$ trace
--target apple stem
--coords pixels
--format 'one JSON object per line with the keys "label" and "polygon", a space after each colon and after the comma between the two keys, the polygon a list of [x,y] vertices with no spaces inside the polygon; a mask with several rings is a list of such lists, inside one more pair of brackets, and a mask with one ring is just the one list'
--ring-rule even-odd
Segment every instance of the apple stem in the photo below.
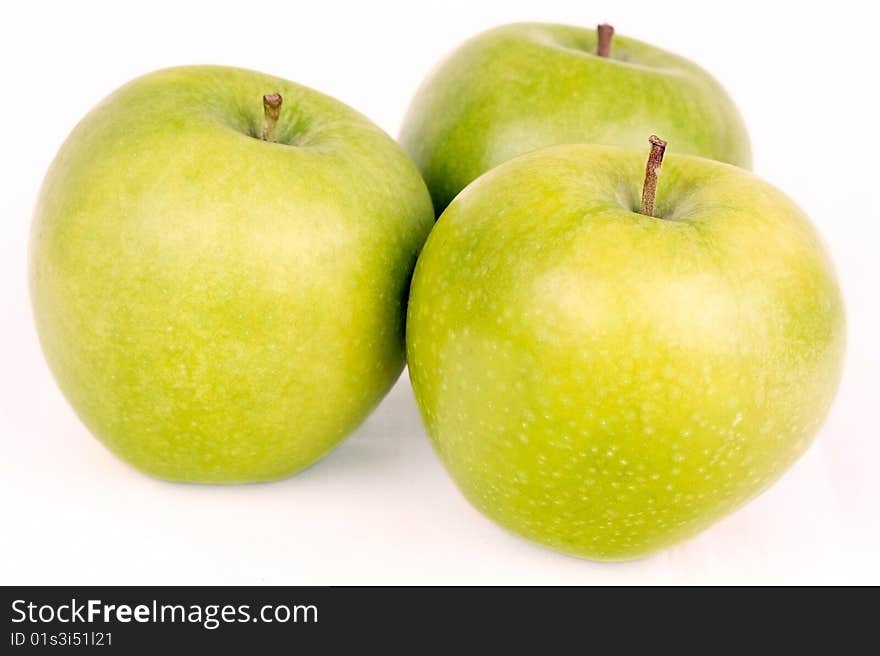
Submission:
{"label": "apple stem", "polygon": [[641,205],[641,214],[654,217],[654,208],[657,185],[662,162],[667,144],[667,142],[655,135],[651,135],[649,141],[651,148],[646,166],[644,183],[642,192]]}
{"label": "apple stem", "polygon": [[283,97],[277,93],[263,95],[264,120],[261,133],[261,138],[266,141],[276,143],[276,128],[280,113]]}
{"label": "apple stem", "polygon": [[612,40],[614,35],[614,30],[613,26],[604,23],[597,26],[597,56],[606,58],[610,56]]}

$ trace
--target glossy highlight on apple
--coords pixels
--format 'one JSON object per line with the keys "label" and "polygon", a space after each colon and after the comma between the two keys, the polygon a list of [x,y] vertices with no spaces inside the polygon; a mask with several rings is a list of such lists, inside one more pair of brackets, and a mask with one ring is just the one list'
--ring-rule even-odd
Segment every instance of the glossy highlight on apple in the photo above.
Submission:
{"label": "glossy highlight on apple", "polygon": [[408,365],[415,401],[436,454],[463,495],[486,516],[512,532],[561,552],[598,561],[645,557],[696,534],[771,486],[809,446],[837,393],[845,347],[845,312],[833,264],[809,217],[784,193],[753,174],[750,138],[734,101],[708,71],[685,58],[616,33],[614,28],[516,22],[481,33],[454,50],[424,81],[409,104],[398,143],[356,110],[312,88],[259,72],[220,66],[186,66],[155,71],[124,85],[92,109],[72,131],[45,175],[31,226],[29,278],[34,318],[44,355],[62,391],[85,425],[112,453],[150,476],[173,482],[228,484],[274,481],[297,473],[332,451],[369,415]]}

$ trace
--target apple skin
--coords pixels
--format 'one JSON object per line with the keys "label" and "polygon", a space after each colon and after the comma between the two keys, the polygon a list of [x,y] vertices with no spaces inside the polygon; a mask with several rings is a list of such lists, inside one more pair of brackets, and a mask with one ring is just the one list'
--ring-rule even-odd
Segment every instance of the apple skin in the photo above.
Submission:
{"label": "apple skin", "polygon": [[[401,148],[369,120],[335,99],[294,83],[251,71],[219,67],[182,67],[155,72],[125,85],[93,109],[74,129],[52,164],[41,189],[31,234],[30,283],[35,321],[46,358],[64,394],[89,429],[113,452],[147,474],[169,480],[219,483],[265,481],[287,476],[318,460],[364,419],[398,377],[404,364],[404,320],[408,287],[417,254],[434,222],[429,195],[418,172]],[[276,144],[257,139],[263,119],[262,94],[275,92],[284,96]]]}
{"label": "apple skin", "polygon": [[767,488],[806,450],[831,404],[841,373],[845,336],[842,300],[830,260],[806,216],[781,192],[742,169],[701,158],[668,154],[661,173],[655,218],[637,213],[646,152],[596,145],[564,145],[540,149],[501,165],[466,188],[440,217],[417,262],[408,308],[407,355],[415,396],[432,442],[454,481],[475,506],[507,529],[565,553],[600,560],[623,560],[641,557],[690,537]]}
{"label": "apple skin", "polygon": [[419,167],[428,184],[438,214],[469,182],[506,160],[542,146],[569,143],[598,143],[643,148],[646,134],[661,134],[681,153],[699,155],[747,168],[751,166],[750,140],[739,112],[723,88],[705,71],[691,61],[630,38],[615,35],[610,58],[596,56],[596,30],[555,24],[520,23],[501,26],[478,35],[458,48],[430,74],[417,91],[405,118],[399,139]]}

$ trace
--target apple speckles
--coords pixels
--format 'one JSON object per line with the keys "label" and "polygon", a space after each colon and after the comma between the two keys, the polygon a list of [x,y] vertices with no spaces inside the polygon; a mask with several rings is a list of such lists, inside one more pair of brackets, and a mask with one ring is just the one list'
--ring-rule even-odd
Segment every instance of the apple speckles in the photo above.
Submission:
{"label": "apple speckles", "polygon": [[[479,203],[472,193],[464,210],[453,208],[434,230],[443,250],[426,247],[414,285],[409,344],[413,384],[431,436],[457,484],[479,508],[509,528],[564,551],[599,558],[623,558],[643,554],[682,538],[732,509],[774,480],[807,445],[831,399],[827,356],[790,357],[791,308],[780,301],[779,290],[755,277],[755,256],[766,248],[725,222],[731,240],[705,254],[702,241],[673,242],[668,233],[641,234],[645,247],[669,256],[654,265],[644,257],[637,268],[620,242],[626,231],[612,221],[591,224],[567,216],[508,213],[503,222],[494,219],[492,202]],[[707,274],[728,261],[736,239],[749,243],[750,265],[727,278]],[[468,258],[452,259],[458,243],[465,244]],[[749,303],[734,301],[743,288],[753,295]],[[812,348],[817,354],[833,351],[834,343]],[[762,337],[756,342],[743,338],[750,331]],[[761,231],[765,237],[779,226],[771,224]],[[752,213],[736,220],[757,221]],[[546,234],[542,249],[532,246]]]}

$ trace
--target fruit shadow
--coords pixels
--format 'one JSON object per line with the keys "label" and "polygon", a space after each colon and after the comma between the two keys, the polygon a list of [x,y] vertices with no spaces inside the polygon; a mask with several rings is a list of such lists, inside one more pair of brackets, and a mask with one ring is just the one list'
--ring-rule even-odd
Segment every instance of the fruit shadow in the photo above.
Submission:
{"label": "fruit shadow", "polygon": [[311,466],[286,480],[290,481],[307,480],[316,477],[356,475],[396,475],[402,468],[411,473],[413,468],[419,469],[427,466],[436,467],[440,466],[429,444],[413,395],[406,370],[379,405],[357,429],[335,449]]}

